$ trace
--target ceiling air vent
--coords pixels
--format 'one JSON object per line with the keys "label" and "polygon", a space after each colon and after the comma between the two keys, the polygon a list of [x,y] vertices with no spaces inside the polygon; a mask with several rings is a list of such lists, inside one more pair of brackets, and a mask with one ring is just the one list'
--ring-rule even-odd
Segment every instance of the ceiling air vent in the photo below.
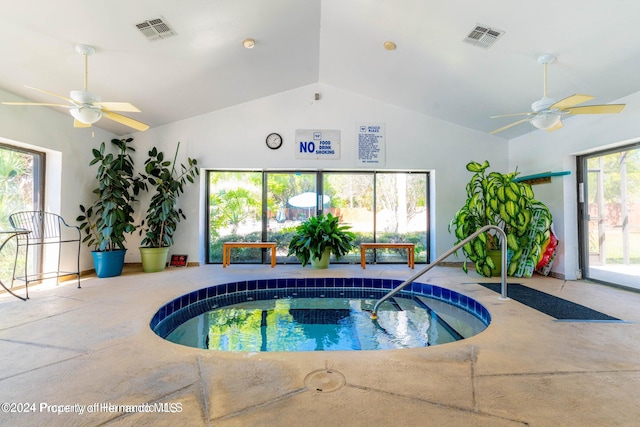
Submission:
{"label": "ceiling air vent", "polygon": [[151,41],[168,38],[176,35],[175,31],[171,28],[163,18],[155,18],[136,24],[136,28],[149,40]]}
{"label": "ceiling air vent", "polygon": [[487,49],[493,45],[504,33],[504,31],[488,27],[488,26],[477,24],[463,40],[465,42],[481,48]]}

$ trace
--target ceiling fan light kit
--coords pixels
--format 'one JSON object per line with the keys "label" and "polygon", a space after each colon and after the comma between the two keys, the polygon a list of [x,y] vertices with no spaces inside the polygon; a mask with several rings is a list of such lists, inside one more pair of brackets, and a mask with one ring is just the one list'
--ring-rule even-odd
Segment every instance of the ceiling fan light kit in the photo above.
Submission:
{"label": "ceiling fan light kit", "polygon": [[528,122],[536,128],[545,130],[552,131],[562,128],[562,116],[577,114],[609,114],[618,113],[625,108],[625,104],[609,104],[599,105],[577,106],[594,98],[592,95],[575,94],[558,101],[547,96],[547,65],[556,62],[556,57],[551,54],[545,54],[538,57],[538,63],[543,64],[543,97],[531,104],[531,112],[499,115],[490,117],[495,118],[513,116],[527,116],[528,118],[521,119],[490,132],[490,134],[495,134],[502,131],[522,123]]}
{"label": "ceiling fan light kit", "polygon": [[540,114],[530,120],[532,125],[539,129],[547,130],[557,125],[560,121],[560,115],[548,114]]}
{"label": "ceiling fan light kit", "polygon": [[84,124],[90,125],[95,123],[102,118],[102,112],[98,109],[90,107],[81,107],[79,108],[74,108],[70,109],[70,114],[78,121]]}

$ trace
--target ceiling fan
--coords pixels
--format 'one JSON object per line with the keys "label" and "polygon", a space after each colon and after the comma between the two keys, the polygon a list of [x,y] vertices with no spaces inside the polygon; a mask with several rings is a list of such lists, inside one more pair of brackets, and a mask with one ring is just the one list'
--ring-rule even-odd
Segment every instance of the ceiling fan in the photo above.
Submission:
{"label": "ceiling fan", "polygon": [[557,101],[555,99],[547,97],[547,65],[554,62],[556,57],[550,54],[545,54],[538,57],[538,62],[543,65],[544,71],[544,89],[543,96],[540,100],[536,101],[531,104],[531,112],[523,113],[517,113],[494,116],[490,117],[495,118],[515,116],[528,116],[525,118],[514,122],[490,132],[490,134],[495,134],[524,122],[529,122],[537,128],[552,131],[562,128],[562,116],[576,114],[608,114],[619,113],[625,108],[626,104],[609,104],[599,105],[577,106],[594,98],[593,96],[580,94],[576,94]]}
{"label": "ceiling fan", "polygon": [[78,53],[84,56],[84,90],[70,91],[70,97],[68,97],[33,87],[25,86],[29,88],[67,101],[70,105],[64,104],[28,102],[2,102],[2,104],[9,105],[48,106],[68,108],[71,114],[74,118],[74,127],[79,128],[89,127],[103,117],[107,118],[130,127],[139,131],[144,131],[148,129],[148,125],[115,112],[140,112],[140,110],[132,104],[127,102],[102,102],[100,97],[88,91],[87,87],[88,77],[88,56],[92,55],[96,51],[93,47],[88,45],[78,44],[75,49]]}

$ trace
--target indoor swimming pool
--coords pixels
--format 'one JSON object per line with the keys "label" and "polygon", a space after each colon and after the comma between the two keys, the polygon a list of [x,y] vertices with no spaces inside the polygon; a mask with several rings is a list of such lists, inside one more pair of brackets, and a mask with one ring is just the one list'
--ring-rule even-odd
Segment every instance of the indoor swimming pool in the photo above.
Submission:
{"label": "indoor swimming pool", "polygon": [[381,350],[426,347],[465,339],[482,332],[491,322],[490,314],[482,304],[458,292],[428,284],[414,283],[381,305],[376,320],[371,320],[371,311],[377,300],[403,282],[398,280],[371,278],[280,278],[226,283],[195,291],[177,298],[161,307],[151,321],[151,327],[157,335],[174,343],[208,350],[256,352],[279,351]]}

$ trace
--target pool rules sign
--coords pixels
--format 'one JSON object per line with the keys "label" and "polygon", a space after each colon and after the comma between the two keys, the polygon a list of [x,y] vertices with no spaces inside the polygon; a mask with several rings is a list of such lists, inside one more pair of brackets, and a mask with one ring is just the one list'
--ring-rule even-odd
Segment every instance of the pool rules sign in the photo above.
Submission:
{"label": "pool rules sign", "polygon": [[384,124],[358,124],[357,159],[359,165],[373,165],[384,166],[385,160],[385,128]]}
{"label": "pool rules sign", "polygon": [[331,159],[340,159],[340,130],[315,130],[297,129],[295,135],[295,148],[296,152],[295,159],[313,159],[318,160]]}

